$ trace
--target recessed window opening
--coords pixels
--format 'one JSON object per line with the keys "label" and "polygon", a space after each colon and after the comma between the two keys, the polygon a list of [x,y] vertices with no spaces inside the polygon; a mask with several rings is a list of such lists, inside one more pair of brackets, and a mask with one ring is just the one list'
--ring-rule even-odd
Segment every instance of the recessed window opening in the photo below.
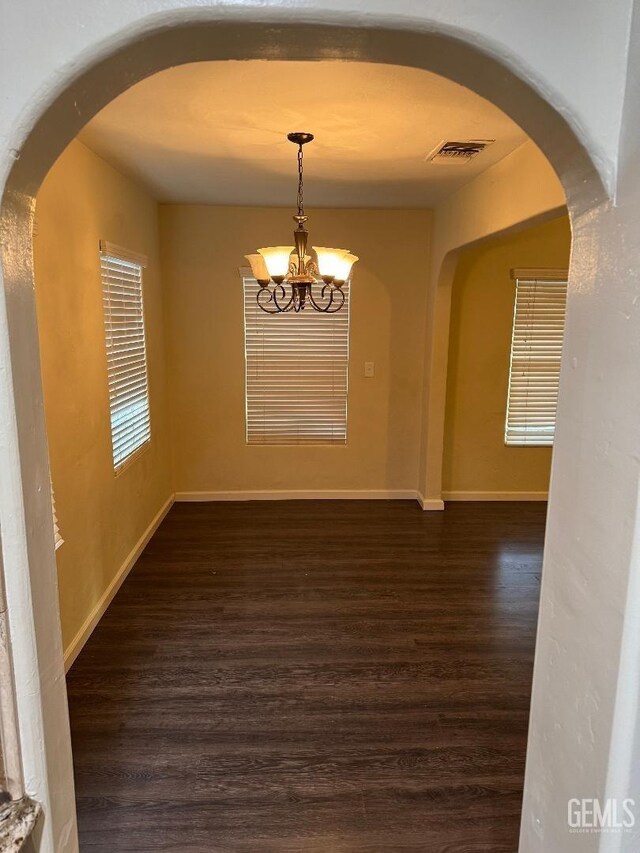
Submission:
{"label": "recessed window opening", "polygon": [[101,242],[101,266],[108,377],[111,433],[114,470],[118,471],[132,456],[149,442],[151,438],[148,377],[143,300],[143,268],[146,264],[146,258],[106,242]]}
{"label": "recessed window opening", "polygon": [[244,296],[246,428],[247,444],[347,444],[347,406],[349,351],[350,282],[344,284],[345,302],[341,310],[333,314],[322,314],[309,310],[268,315],[259,308],[256,299],[259,286],[255,278],[243,274]]}
{"label": "recessed window opening", "polygon": [[562,349],[564,334],[567,285],[567,271],[543,270],[514,270],[515,297],[510,364],[507,412],[505,430],[506,445],[552,446],[554,438]]}

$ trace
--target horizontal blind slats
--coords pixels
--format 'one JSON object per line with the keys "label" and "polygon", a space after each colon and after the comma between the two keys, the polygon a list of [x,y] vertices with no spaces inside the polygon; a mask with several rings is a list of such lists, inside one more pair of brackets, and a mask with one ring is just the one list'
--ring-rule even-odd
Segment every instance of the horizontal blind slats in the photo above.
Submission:
{"label": "horizontal blind slats", "polygon": [[514,311],[505,439],[506,444],[549,446],[553,444],[565,319],[567,281],[528,280],[517,280]]}
{"label": "horizontal blind slats", "polygon": [[107,356],[113,462],[116,469],[122,465],[130,455],[150,439],[150,423],[148,381],[142,286],[142,265],[104,254],[101,258],[102,284]]}
{"label": "horizontal blind slats", "polygon": [[61,533],[58,520],[54,493],[52,479],[50,473],[50,484],[51,502],[54,533],[54,549],[57,550],[64,542]]}
{"label": "horizontal blind slats", "polygon": [[256,297],[259,288],[255,279],[244,277],[246,411],[248,444],[292,444],[346,443],[349,339],[349,284],[344,285],[345,305],[337,314],[318,314],[310,307],[297,314],[293,312],[277,315],[266,315],[257,304]]}

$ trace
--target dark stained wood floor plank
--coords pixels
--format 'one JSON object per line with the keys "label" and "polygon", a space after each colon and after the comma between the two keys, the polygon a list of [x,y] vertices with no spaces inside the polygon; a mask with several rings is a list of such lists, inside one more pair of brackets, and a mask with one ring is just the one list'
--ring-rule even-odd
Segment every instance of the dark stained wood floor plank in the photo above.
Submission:
{"label": "dark stained wood floor plank", "polygon": [[451,504],[444,513],[423,513],[414,502],[304,502],[176,504],[156,533],[72,669],[68,681],[82,853],[343,853],[514,853],[517,847],[546,506],[542,504]]}

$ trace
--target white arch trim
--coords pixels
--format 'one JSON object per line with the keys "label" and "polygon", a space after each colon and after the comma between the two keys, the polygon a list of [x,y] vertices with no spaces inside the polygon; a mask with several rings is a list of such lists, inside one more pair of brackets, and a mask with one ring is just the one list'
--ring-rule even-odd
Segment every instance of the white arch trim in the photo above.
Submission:
{"label": "white arch trim", "polygon": [[[75,853],[77,847],[71,766],[48,493],[48,471],[31,263],[31,235],[35,194],[47,170],[75,134],[101,107],[139,79],[175,64],[212,59],[274,58],[283,59],[354,59],[421,67],[446,76],[491,99],[522,126],[548,155],[564,186],[573,213],[591,210],[606,199],[605,184],[610,184],[611,162],[596,153],[592,161],[566,117],[572,111],[548,102],[544,83],[520,61],[506,41],[490,40],[485,29],[471,18],[465,28],[421,15],[403,16],[398,5],[386,17],[316,12],[277,8],[276,2],[259,8],[246,5],[184,8],[156,2],[157,14],[142,16],[136,3],[128,16],[122,3],[105,4],[96,19],[102,24],[106,8],[112,26],[108,33],[98,25],[86,27],[82,47],[60,75],[47,80],[47,87],[8,130],[15,158],[6,179],[1,215],[4,298],[0,307],[0,356],[10,368],[0,375],[0,466],[4,472],[0,489],[0,514],[14,650],[18,702],[27,788],[44,805],[45,819],[38,844],[42,853]],[[48,31],[42,56],[49,64],[56,44],[55,33]],[[116,4],[124,16],[113,24]],[[0,162],[6,175],[9,159]]]}

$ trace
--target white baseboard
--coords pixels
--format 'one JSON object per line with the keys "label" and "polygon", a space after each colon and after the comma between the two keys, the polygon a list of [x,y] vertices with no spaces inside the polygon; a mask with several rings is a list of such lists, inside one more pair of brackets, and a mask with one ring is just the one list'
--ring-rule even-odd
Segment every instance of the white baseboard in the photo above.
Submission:
{"label": "white baseboard", "polygon": [[547,501],[548,497],[548,491],[511,491],[507,492],[493,491],[445,491],[442,498],[446,501],[511,501],[515,502],[522,501]]}
{"label": "white baseboard", "polygon": [[248,501],[277,500],[394,500],[407,500],[416,499],[416,490],[269,490],[247,491],[197,491],[177,492],[174,499],[178,502]]}
{"label": "white baseboard", "polygon": [[444,501],[440,499],[427,499],[418,491],[410,489],[408,490],[286,490],[232,491],[199,491],[177,492],[174,499],[178,502],[191,502],[281,500],[323,500],[417,500],[423,510],[434,511],[444,511]]}
{"label": "white baseboard", "polygon": [[171,495],[150,523],[131,551],[107,588],[64,653],[65,670],[67,673],[98,623],[147,544],[174,503],[174,496]]}
{"label": "white baseboard", "polygon": [[428,511],[440,511],[444,510],[444,501],[441,499],[431,498],[427,498],[419,492],[417,492],[416,499],[423,510]]}

